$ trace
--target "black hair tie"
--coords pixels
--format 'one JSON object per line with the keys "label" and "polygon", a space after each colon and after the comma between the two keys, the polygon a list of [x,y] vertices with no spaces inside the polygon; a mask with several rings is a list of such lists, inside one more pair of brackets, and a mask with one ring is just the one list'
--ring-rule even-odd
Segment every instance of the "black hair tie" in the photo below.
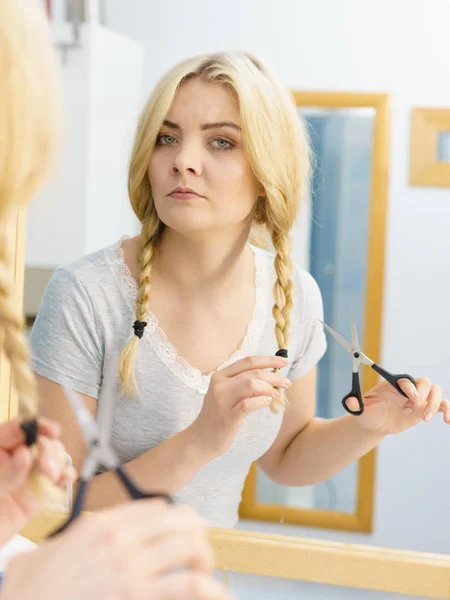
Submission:
{"label": "black hair tie", "polygon": [[284,358],[288,358],[288,350],[286,349],[281,349],[276,352],[275,356],[278,356]]}
{"label": "black hair tie", "polygon": [[21,424],[21,428],[25,435],[25,444],[29,447],[35,444],[37,440],[38,430],[38,423],[36,418],[32,420],[26,421]]}
{"label": "black hair tie", "polygon": [[147,326],[147,322],[143,321],[136,320],[133,325],[134,332],[136,336],[140,339],[143,337],[145,327]]}

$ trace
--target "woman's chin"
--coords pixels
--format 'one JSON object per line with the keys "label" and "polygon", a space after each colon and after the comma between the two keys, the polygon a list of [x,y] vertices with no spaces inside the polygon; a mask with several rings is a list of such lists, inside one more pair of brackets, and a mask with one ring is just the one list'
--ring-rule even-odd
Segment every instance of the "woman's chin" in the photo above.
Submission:
{"label": "woman's chin", "polygon": [[199,215],[189,215],[185,213],[183,216],[175,216],[174,214],[170,215],[170,218],[165,219],[161,219],[166,226],[167,227],[183,235],[194,234],[207,233],[217,228],[209,221]]}

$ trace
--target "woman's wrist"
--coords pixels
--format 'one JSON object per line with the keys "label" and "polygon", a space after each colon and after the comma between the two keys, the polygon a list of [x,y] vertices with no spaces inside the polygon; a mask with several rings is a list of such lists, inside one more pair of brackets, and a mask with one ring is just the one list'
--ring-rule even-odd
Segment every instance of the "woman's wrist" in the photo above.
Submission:
{"label": "woman's wrist", "polygon": [[220,455],[213,450],[203,438],[200,433],[197,426],[196,421],[195,421],[182,432],[184,439],[186,451],[191,453],[196,461],[198,460],[206,464],[216,458]]}

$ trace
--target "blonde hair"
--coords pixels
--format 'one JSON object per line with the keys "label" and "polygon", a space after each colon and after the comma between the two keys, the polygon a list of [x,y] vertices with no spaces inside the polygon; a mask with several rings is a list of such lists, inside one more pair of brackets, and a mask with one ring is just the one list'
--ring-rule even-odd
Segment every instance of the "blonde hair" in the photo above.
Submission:
{"label": "blonde hair", "polygon": [[[264,189],[264,196],[255,200],[254,227],[265,230],[270,236],[275,252],[275,267],[277,278],[274,288],[274,304],[275,334],[279,349],[287,349],[289,345],[293,302],[293,293],[290,231],[294,223],[302,195],[306,191],[310,174],[309,145],[306,129],[297,111],[293,98],[266,67],[253,57],[245,53],[221,53],[191,58],[176,65],[159,81],[143,110],[138,125],[130,162],[128,185],[129,195],[134,212],[142,223],[139,290],[136,306],[136,320],[145,321],[148,312],[151,266],[154,250],[165,229],[157,214],[147,173],[149,159],[154,149],[158,134],[180,86],[187,79],[198,77],[204,81],[226,86],[238,100],[245,153],[253,172]],[[135,357],[139,338],[133,335],[121,353],[120,375],[124,393],[130,396],[136,395]],[[270,406],[275,413],[284,406],[284,398],[280,395]]]}
{"label": "blonde hair", "polygon": [[[38,190],[49,171],[56,148],[60,126],[61,99],[58,84],[58,65],[49,34],[49,28],[43,9],[36,0],[0,0],[0,67],[1,89],[0,125],[0,332],[2,345],[11,365],[13,385],[19,396],[19,412],[22,419],[31,420],[37,417],[36,387],[35,379],[30,367],[28,346],[23,331],[24,321],[22,313],[16,308],[21,305],[15,295],[11,261],[12,245],[7,231],[15,220],[17,213]],[[51,490],[46,487],[40,491],[45,495]],[[34,478],[42,486],[44,482]]]}

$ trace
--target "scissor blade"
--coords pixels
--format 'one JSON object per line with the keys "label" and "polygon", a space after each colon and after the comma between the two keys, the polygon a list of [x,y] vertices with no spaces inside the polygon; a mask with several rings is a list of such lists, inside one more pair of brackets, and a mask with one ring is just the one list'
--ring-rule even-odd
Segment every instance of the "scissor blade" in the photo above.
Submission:
{"label": "scissor blade", "polygon": [[351,308],[350,310],[351,325],[352,337],[352,346],[354,351],[359,353],[361,352],[361,348],[359,342],[358,334],[356,325],[354,317],[353,311]]}
{"label": "scissor blade", "polygon": [[88,443],[90,443],[99,437],[99,432],[97,424],[91,414],[78,394],[68,387],[64,387],[65,394],[75,413],[78,423],[83,434]]}
{"label": "scissor blade", "polygon": [[363,363],[370,366],[371,368],[374,364],[374,361],[372,360],[363,353],[361,351],[360,356],[360,357]]}
{"label": "scissor blade", "polygon": [[343,338],[335,331],[325,323],[322,321],[320,321],[326,330],[351,354],[352,354],[352,347],[350,343],[348,342]]}

